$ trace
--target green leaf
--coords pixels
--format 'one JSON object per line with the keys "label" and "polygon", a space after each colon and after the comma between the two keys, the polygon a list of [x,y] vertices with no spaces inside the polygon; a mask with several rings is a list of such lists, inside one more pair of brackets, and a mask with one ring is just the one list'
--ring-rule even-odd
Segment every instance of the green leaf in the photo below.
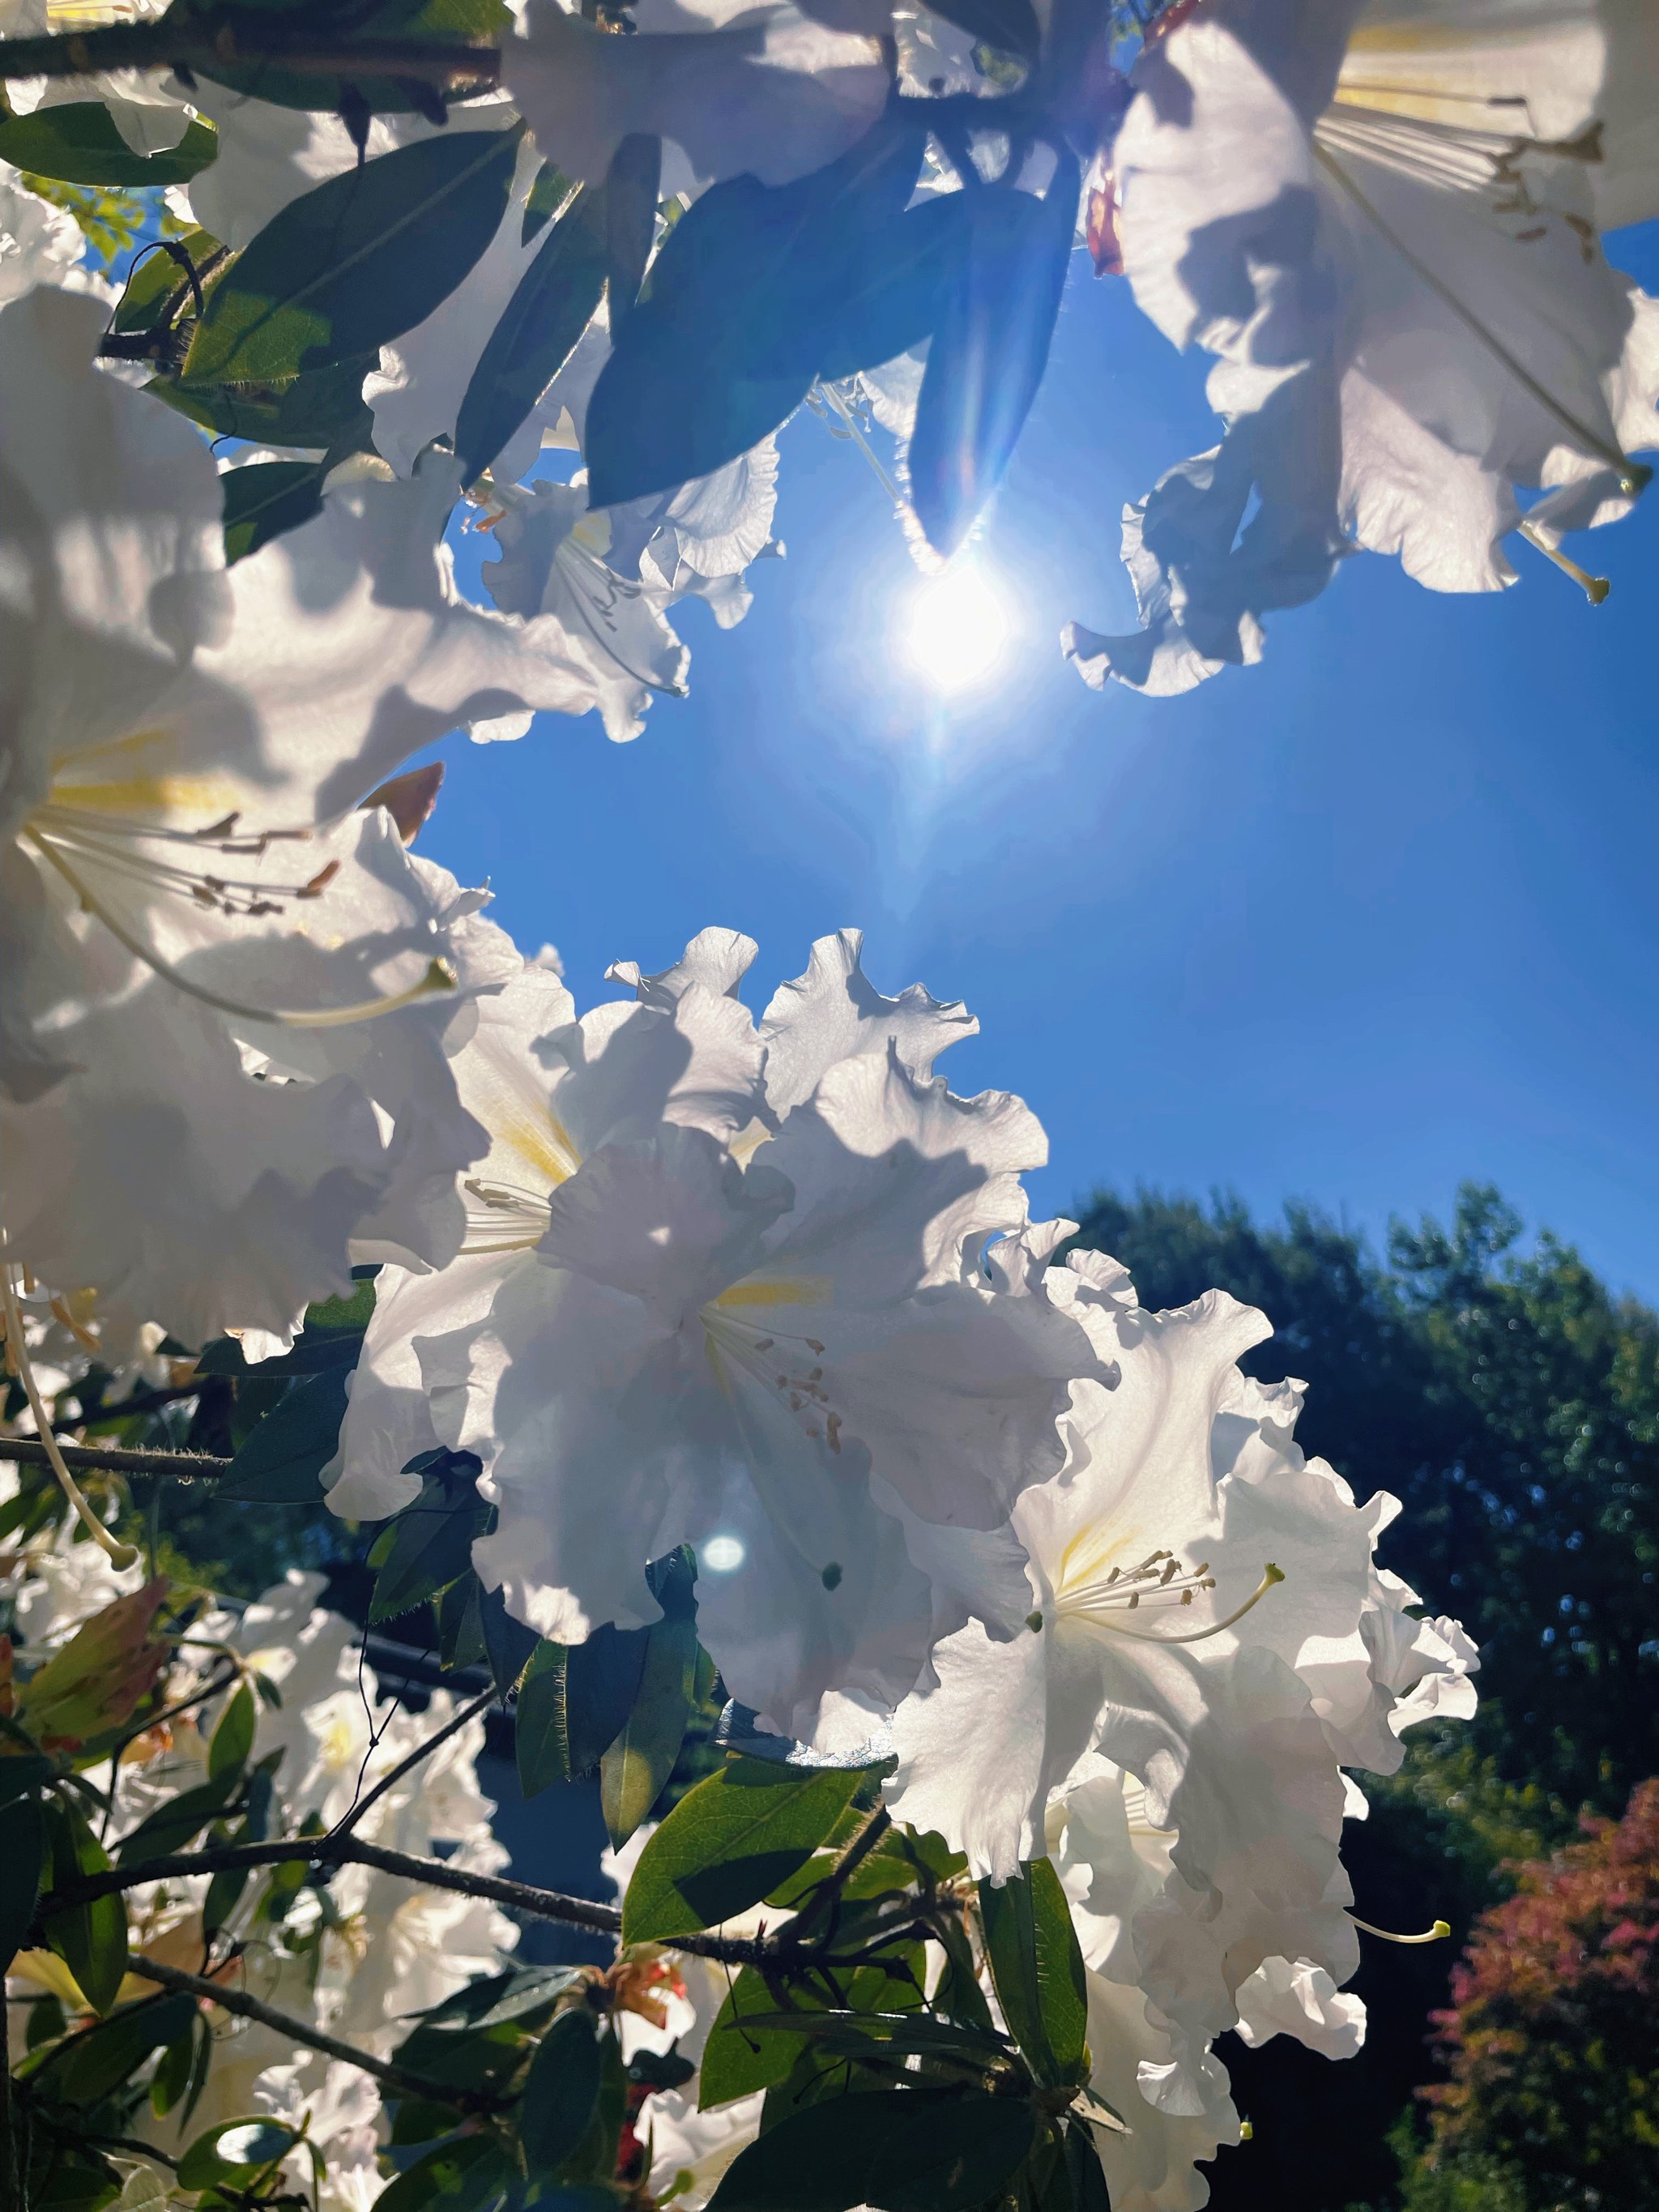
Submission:
{"label": "green leaf", "polygon": [[601,2060],[595,2015],[584,2004],[557,2014],[543,2039],[525,2080],[519,2134],[532,2173],[551,2173],[573,2155],[593,2122],[601,2085]]}
{"label": "green leaf", "polygon": [[425,319],[465,277],[495,234],[507,206],[521,129],[461,132],[416,141],[328,180],[283,209],[246,248],[215,289],[185,356],[183,381],[191,386],[282,378],[331,365],[385,344]]}
{"label": "green leaf", "polygon": [[211,283],[214,268],[224,259],[228,249],[208,232],[198,227],[166,243],[151,246],[133,262],[112,321],[112,330],[120,334],[152,331],[159,325],[170,302],[177,308],[194,306],[188,269],[196,270],[199,283]]}
{"label": "green leaf", "polygon": [[46,1850],[46,1835],[40,1801],[29,1796],[17,1796],[0,1809],[0,1977],[21,1946],[33,1919]]}
{"label": "green leaf", "polygon": [[520,1685],[515,1711],[515,1758],[521,1791],[526,1800],[554,1783],[571,1779],[567,1714],[567,1650],[563,1645],[542,1641],[532,1655]]}
{"label": "green leaf", "polygon": [[981,1879],[978,1893],[986,1950],[1000,2005],[1011,2032],[1036,2079],[1047,2087],[1078,2086],[1088,2078],[1086,1981],[1085,1969],[1065,1891],[1052,1862],[1046,1858],[1024,1863],[1021,1876],[999,1887]]}
{"label": "green leaf", "polygon": [[456,428],[456,447],[465,482],[471,483],[496,459],[568,357],[599,306],[607,274],[605,195],[582,190],[563,212],[524,276],[486,343],[462,401]]}
{"label": "green leaf", "polygon": [[164,1856],[184,1849],[222,1811],[240,1784],[240,1770],[234,1768],[222,1771],[217,1778],[179,1794],[159,1806],[118,1844],[117,1863],[125,1868],[149,1857]]}
{"label": "green leaf", "polygon": [[577,187],[550,161],[543,161],[526,201],[521,228],[520,243],[526,246],[562,206]]}
{"label": "green leaf", "polygon": [[244,1680],[231,1698],[213,1732],[210,1745],[209,1771],[210,1781],[216,1782],[228,1774],[240,1776],[253,1748],[258,1717],[256,1701],[251,1686]]}
{"label": "green leaf", "polygon": [[1037,58],[1042,43],[1041,27],[1029,0],[938,0],[938,5],[928,0],[933,10],[979,42],[1030,64]]}
{"label": "green leaf", "polygon": [[623,1943],[666,1940],[714,1924],[757,1903],[809,1859],[843,1814],[866,1771],[857,1768],[805,1769],[739,1758],[693,1788],[656,1830],[645,1847],[624,1903]]}
{"label": "green leaf", "polygon": [[829,2012],[823,1983],[845,2002],[834,2015],[840,2020],[893,2014],[921,2006],[920,1969],[925,1961],[919,1945],[891,1961],[910,1966],[910,1980],[874,1961],[842,1977],[823,1975],[791,1990],[791,2009],[781,2013],[775,1997],[757,1970],[744,1966],[732,1983],[706,2039],[700,2071],[699,2106],[707,2110],[787,2081],[811,2038],[821,2034]]}
{"label": "green leaf", "polygon": [[619,1850],[648,1815],[674,1769],[696,1697],[698,1643],[695,1616],[683,1615],[657,1622],[648,1630],[640,1685],[627,1720],[601,1759],[601,1804],[613,1847]]}
{"label": "green leaf", "polygon": [[613,336],[621,330],[636,302],[654,241],[662,163],[662,139],[648,134],[631,133],[621,139],[611,162],[605,189],[605,277],[608,293],[609,322]]}
{"label": "green leaf", "polygon": [[217,133],[206,122],[193,118],[176,148],[146,156],[134,152],[121,136],[104,103],[95,100],[40,108],[27,115],[8,117],[0,121],[0,160],[27,172],[69,183],[139,188],[185,183],[212,161],[217,152]]}
{"label": "green leaf", "polygon": [[228,2183],[233,2187],[245,2184],[283,2156],[299,2138],[297,2130],[264,2116],[251,2116],[222,2122],[197,2137],[185,2151],[177,2168],[178,2185],[185,2190],[201,2190]]}
{"label": "green leaf", "polygon": [[946,556],[957,550],[1002,477],[1044,373],[1073,243],[1080,181],[1076,158],[1062,148],[1045,198],[1010,188],[964,193],[971,223],[967,250],[948,294],[929,349],[907,463],[911,497],[917,518],[933,550]]}
{"label": "green leaf", "polygon": [[[378,365],[378,352],[371,352],[301,376],[238,384],[185,386],[164,377],[155,380],[144,389],[213,433],[264,443],[343,455],[372,447],[373,416],[362,397],[364,377]],[[203,1371],[243,1371],[213,1368]]]}
{"label": "green leaf", "polygon": [[[618,334],[589,404],[585,444],[595,507],[653,495],[710,473],[753,447],[797,407],[826,359],[859,359],[852,327],[896,251],[911,263],[900,220],[919,172],[923,140],[909,123],[887,118],[842,160],[790,185],[769,189],[746,174],[712,186],[672,230],[653,265],[644,293]],[[915,337],[930,328],[927,287],[921,284]],[[894,317],[880,317],[884,360],[910,340],[890,345]]]}
{"label": "green leaf", "polygon": [[475,1573],[470,1571],[445,1589],[438,1602],[439,1663],[447,1670],[470,1668],[488,1657],[481,1612],[482,1588]]}
{"label": "green leaf", "polygon": [[301,526],[321,510],[325,469],[321,463],[279,460],[250,465],[222,473],[226,561],[231,566],[278,535]]}
{"label": "green leaf", "polygon": [[1111,2212],[1109,2196],[1099,2153],[1090,2128],[1073,2120],[1066,2124],[1064,2136],[1065,2166],[1070,2185],[1072,2212]]}
{"label": "green leaf", "polygon": [[192,2003],[191,2015],[182,2033],[167,2046],[151,2079],[149,2095],[151,2110],[158,2118],[164,2118],[179,2104],[188,2091],[195,2060],[198,2024],[205,2029],[207,2021]]}
{"label": "green leaf", "polygon": [[[49,1946],[64,1960],[93,2010],[102,2014],[112,2006],[128,1967],[127,1923],[123,1899],[118,1893],[53,1913],[42,1925]],[[46,1810],[47,1832],[52,1857],[52,1887],[58,1888],[79,1875],[107,1870],[112,1863],[78,1808],[62,1797],[49,1802]]]}
{"label": "green leaf", "polygon": [[53,1771],[52,1762],[44,1755],[22,1752],[10,1753],[8,1747],[8,1755],[0,1756],[0,1808],[8,1806],[19,1796],[33,1790]]}
{"label": "green leaf", "polygon": [[836,2096],[785,2118],[742,2152],[723,2178],[710,2203],[710,2212],[845,2212],[860,2204],[880,2205],[885,2212],[963,2212],[996,2197],[1029,2154],[1035,2134],[1035,2115],[1024,2101],[977,2094],[913,2090]]}
{"label": "green leaf", "polygon": [[213,1339],[202,1351],[196,1362],[198,1372],[264,1379],[315,1374],[339,1365],[355,1366],[360,1355],[364,1335],[374,1309],[376,1267],[364,1279],[356,1282],[350,1297],[335,1297],[313,1304],[307,1310],[303,1328],[289,1351],[256,1363],[247,1362],[238,1338]]}
{"label": "green leaf", "polygon": [[321,1470],[336,1452],[347,1401],[347,1367],[337,1366],[294,1382],[273,1411],[259,1422],[236,1452],[216,1492],[217,1501],[293,1504],[320,1503],[325,1496],[320,1480]]}
{"label": "green leaf", "polygon": [[467,1455],[445,1453],[425,1471],[421,1495],[388,1525],[392,1534],[375,1585],[368,1616],[372,1624],[397,1617],[429,1601],[471,1569],[471,1546],[489,1524],[490,1509],[475,1490],[477,1462]]}
{"label": "green leaf", "polygon": [[507,1609],[503,1589],[480,1590],[479,1617],[485,1657],[496,1686],[504,1697],[514,1689],[542,1642],[536,1632],[513,1618]]}
{"label": "green leaf", "polygon": [[90,2033],[68,2045],[46,2062],[52,2094],[67,2102],[89,2106],[98,2104],[151,2056],[181,2037],[188,2039],[197,2011],[196,2001],[186,1994],[121,2005]]}

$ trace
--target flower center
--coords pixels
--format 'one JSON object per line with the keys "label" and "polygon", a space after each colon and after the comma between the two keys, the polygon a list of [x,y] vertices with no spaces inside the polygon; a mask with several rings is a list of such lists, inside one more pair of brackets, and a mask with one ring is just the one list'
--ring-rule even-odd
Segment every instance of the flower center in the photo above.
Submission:
{"label": "flower center", "polygon": [[[1274,1564],[1267,1563],[1259,1586],[1244,1602],[1221,1620],[1186,1632],[1129,1625],[1124,1616],[1142,1611],[1175,1610],[1191,1605],[1195,1595],[1216,1588],[1206,1562],[1189,1570],[1170,1552],[1158,1548],[1130,1569],[1112,1568],[1104,1575],[1081,1583],[1061,1583],[1052,1614],[1055,1620],[1075,1619],[1134,1640],[1174,1644],[1197,1643],[1223,1632],[1248,1613],[1285,1575]],[[1042,1613],[1033,1613],[1029,1624],[1039,1632],[1044,1623]]]}

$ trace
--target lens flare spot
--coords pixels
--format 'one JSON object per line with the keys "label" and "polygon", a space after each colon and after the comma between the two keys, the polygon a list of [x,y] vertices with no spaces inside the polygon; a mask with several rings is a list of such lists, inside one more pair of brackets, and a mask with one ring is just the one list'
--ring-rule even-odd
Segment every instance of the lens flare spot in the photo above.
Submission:
{"label": "lens flare spot", "polygon": [[700,1561],[704,1569],[712,1573],[724,1574],[734,1571],[742,1565],[746,1555],[745,1547],[738,1537],[727,1534],[718,1534],[710,1538],[700,1549]]}
{"label": "lens flare spot", "polygon": [[982,684],[995,673],[1004,657],[1010,635],[1006,607],[986,574],[971,562],[959,562],[917,585],[908,605],[905,641],[907,657],[916,672],[939,690],[961,691]]}

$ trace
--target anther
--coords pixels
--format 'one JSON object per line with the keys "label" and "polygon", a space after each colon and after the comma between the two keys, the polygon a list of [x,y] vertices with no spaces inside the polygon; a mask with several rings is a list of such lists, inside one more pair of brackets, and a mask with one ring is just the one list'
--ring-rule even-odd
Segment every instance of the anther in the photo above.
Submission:
{"label": "anther", "polygon": [[1612,589],[1611,580],[1593,575],[1547,539],[1531,522],[1523,520],[1518,527],[1518,534],[1562,572],[1581,586],[1591,605],[1598,606],[1605,602]]}

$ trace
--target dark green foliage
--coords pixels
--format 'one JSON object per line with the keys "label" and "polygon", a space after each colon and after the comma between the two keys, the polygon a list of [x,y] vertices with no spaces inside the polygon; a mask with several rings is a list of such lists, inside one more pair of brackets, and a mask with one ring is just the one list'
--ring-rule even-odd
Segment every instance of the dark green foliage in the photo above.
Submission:
{"label": "dark green foliage", "polygon": [[900,2094],[870,2093],[823,2100],[781,2120],[735,2160],[710,2203],[720,2212],[842,2212],[861,2203],[880,2203],[887,2212],[962,2212],[997,2195],[1030,2149],[1036,2124],[1031,2108],[1020,2101],[972,2093],[912,2090]]}
{"label": "dark green foliage", "polygon": [[1019,1877],[999,1887],[987,1880],[979,1884],[979,1905],[986,1951],[1001,2010],[1023,2056],[1036,2078],[1048,2087],[1079,2086],[1087,2079],[1087,1996],[1084,1967],[1069,1904],[1053,1861],[1044,1858],[1024,1865]]}

